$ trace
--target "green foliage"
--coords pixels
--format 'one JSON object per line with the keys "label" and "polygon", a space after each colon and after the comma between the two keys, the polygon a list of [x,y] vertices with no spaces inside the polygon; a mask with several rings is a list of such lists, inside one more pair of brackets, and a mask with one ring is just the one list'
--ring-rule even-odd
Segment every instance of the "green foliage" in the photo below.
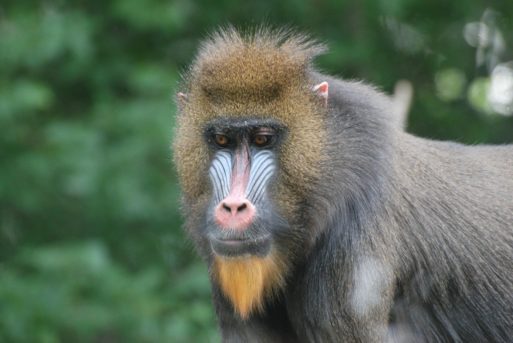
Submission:
{"label": "green foliage", "polygon": [[[58,342],[62,341],[83,342],[101,341],[130,342],[184,341],[193,336],[202,341],[207,341],[217,335],[212,326],[204,324],[213,321],[211,309],[207,302],[201,300],[210,294],[205,269],[195,267],[179,275],[151,266],[137,273],[129,273],[109,257],[106,247],[98,241],[68,243],[23,250],[10,266],[0,270],[0,340],[7,342]],[[180,282],[175,284],[178,277]]]}
{"label": "green foliage", "polygon": [[[494,64],[512,61],[513,2],[497,2],[491,12],[480,1],[459,2],[410,0],[368,1],[252,1],[159,0],[67,1],[5,0],[0,8],[0,342],[163,342],[217,341],[218,337],[211,305],[207,272],[182,232],[179,211],[179,192],[173,170],[170,147],[174,114],[173,98],[180,73],[190,61],[199,40],[212,28],[229,22],[239,25],[266,23],[277,26],[288,24],[311,33],[330,44],[331,52],[319,60],[320,68],[343,77],[365,79],[391,91],[397,79],[410,79],[416,92],[408,130],[424,136],[468,142],[513,142],[513,117],[495,113],[488,97]],[[485,23],[489,32],[501,32],[488,41],[474,32]]]}

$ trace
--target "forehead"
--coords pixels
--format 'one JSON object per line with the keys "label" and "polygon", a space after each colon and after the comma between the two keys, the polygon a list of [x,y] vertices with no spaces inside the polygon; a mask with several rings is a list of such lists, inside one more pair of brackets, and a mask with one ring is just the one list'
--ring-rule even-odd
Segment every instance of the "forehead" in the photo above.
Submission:
{"label": "forehead", "polygon": [[259,99],[252,97],[241,90],[237,96],[229,95],[224,98],[217,93],[218,98],[213,100],[211,94],[200,90],[190,95],[190,100],[183,109],[182,114],[194,120],[195,126],[203,128],[207,125],[214,125],[221,126],[225,125],[234,126],[239,126],[255,124],[257,120],[263,125],[279,128],[280,126],[289,127],[294,126],[299,121],[303,121],[314,113],[318,111],[317,102],[307,84],[292,88],[282,89],[279,96]]}
{"label": "forehead", "polygon": [[275,118],[255,117],[251,116],[245,117],[231,117],[227,116],[225,117],[221,117],[215,118],[206,122],[205,126],[205,130],[249,130],[257,128],[264,127],[270,128],[278,131],[285,129],[285,124]]}

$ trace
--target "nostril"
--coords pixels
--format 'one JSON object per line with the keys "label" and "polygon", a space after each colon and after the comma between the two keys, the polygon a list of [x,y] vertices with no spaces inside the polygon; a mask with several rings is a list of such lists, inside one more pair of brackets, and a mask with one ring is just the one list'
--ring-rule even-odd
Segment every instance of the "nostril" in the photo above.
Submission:
{"label": "nostril", "polygon": [[244,211],[248,206],[247,202],[245,202],[239,203],[241,202],[235,203],[224,202],[221,204],[221,208],[225,211],[234,215],[236,215],[236,214]]}
{"label": "nostril", "polygon": [[256,210],[255,206],[248,199],[241,197],[227,197],[220,202],[216,207],[214,211],[214,218],[219,227],[225,229],[238,229],[243,230],[249,228],[253,222],[255,216]]}

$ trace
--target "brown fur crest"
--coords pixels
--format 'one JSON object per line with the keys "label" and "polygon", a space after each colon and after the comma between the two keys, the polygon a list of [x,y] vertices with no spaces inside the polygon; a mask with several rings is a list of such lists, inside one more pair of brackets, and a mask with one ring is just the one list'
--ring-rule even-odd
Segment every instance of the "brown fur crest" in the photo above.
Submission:
{"label": "brown fur crest", "polygon": [[195,85],[199,86],[199,91],[204,93],[211,101],[225,101],[241,99],[241,95],[256,101],[268,101],[278,97],[286,88],[304,80],[305,72],[313,57],[323,51],[323,46],[314,43],[304,36],[292,34],[286,31],[278,32],[262,29],[244,36],[232,28],[216,32],[209,40],[202,44],[194,65],[191,71],[191,78],[194,85],[191,90],[194,92]]}

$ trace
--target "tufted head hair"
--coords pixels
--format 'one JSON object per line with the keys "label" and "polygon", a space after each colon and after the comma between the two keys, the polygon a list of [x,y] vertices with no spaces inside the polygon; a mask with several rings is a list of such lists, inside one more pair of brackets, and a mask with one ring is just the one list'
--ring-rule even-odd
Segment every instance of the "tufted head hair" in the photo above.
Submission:
{"label": "tufted head hair", "polygon": [[230,28],[215,33],[201,45],[199,52],[191,69],[190,78],[191,91],[200,93],[213,103],[230,102],[236,102],[243,97],[246,101],[259,102],[266,102],[278,100],[287,93],[287,89],[303,83],[313,58],[325,49],[322,45],[316,44],[305,36],[285,31],[274,32],[264,29],[257,30],[244,36],[234,29]]}

